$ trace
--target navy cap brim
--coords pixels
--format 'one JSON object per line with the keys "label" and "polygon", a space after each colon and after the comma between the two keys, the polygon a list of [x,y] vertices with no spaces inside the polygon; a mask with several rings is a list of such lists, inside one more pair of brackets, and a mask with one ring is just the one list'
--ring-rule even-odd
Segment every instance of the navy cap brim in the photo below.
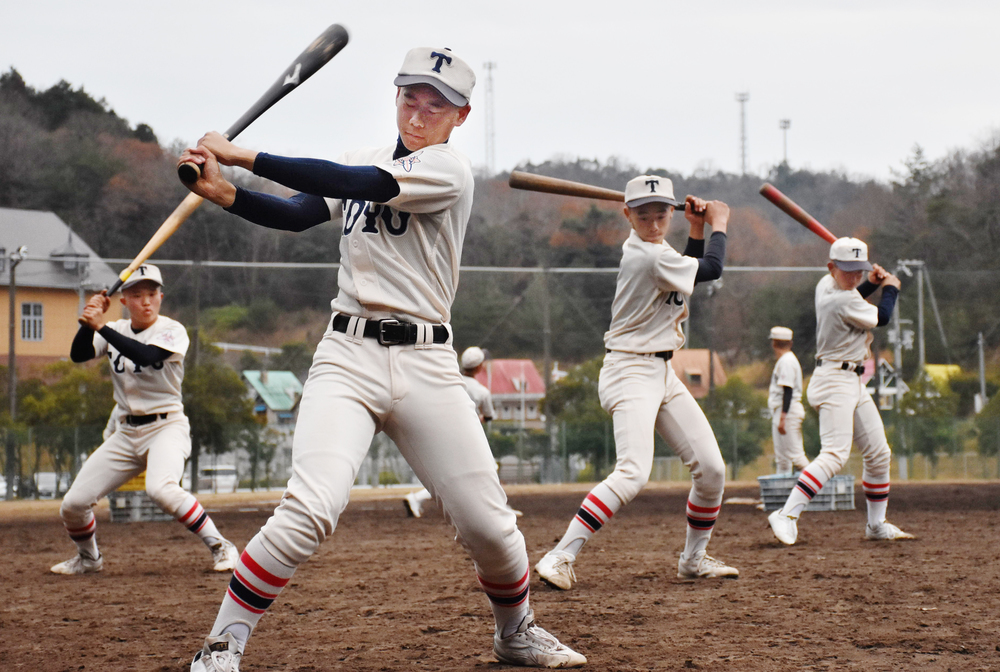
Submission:
{"label": "navy cap brim", "polygon": [[831,260],[840,270],[850,272],[861,270],[869,271],[873,268],[870,262],[866,261],[849,261]]}
{"label": "navy cap brim", "polygon": [[626,207],[633,208],[651,202],[661,202],[679,208],[682,204],[678,201],[661,196],[649,196],[651,197],[646,197],[635,199],[626,203]]}
{"label": "navy cap brim", "polygon": [[431,86],[444,96],[449,102],[458,107],[463,107],[469,104],[469,100],[457,91],[440,80],[433,77],[422,75],[398,75],[394,81],[394,85],[400,87],[421,84],[426,84]]}

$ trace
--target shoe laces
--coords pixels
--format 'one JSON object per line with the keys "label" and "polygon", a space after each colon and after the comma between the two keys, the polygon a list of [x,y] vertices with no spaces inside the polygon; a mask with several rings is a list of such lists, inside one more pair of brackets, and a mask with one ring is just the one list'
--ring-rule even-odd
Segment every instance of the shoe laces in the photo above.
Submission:
{"label": "shoe laces", "polygon": [[714,558],[706,554],[699,563],[699,567],[705,565],[715,568],[720,568],[729,567],[725,563]]}
{"label": "shoe laces", "polygon": [[210,653],[210,658],[213,668],[213,672],[236,672],[237,668],[235,667],[236,657],[231,651],[214,651]]}
{"label": "shoe laces", "polygon": [[553,567],[556,571],[562,571],[568,574],[572,581],[576,582],[575,572],[573,564],[576,558],[571,558],[567,555],[563,553],[559,553],[556,557]]}

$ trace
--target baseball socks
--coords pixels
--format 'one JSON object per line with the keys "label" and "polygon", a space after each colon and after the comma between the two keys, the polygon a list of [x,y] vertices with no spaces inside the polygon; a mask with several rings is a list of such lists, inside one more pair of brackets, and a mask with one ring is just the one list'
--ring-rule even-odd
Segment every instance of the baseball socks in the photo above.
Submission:
{"label": "baseball socks", "polygon": [[234,636],[242,653],[253,629],[268,608],[290,579],[296,569],[277,560],[265,547],[258,534],[247,545],[239,559],[210,635],[214,637],[229,633]]}
{"label": "baseball socks", "polygon": [[210,550],[224,539],[212,520],[205,511],[201,505],[193,495],[188,494],[181,505],[177,518],[188,530],[197,535]]}
{"label": "baseball socks", "polygon": [[867,521],[869,526],[876,527],[882,525],[886,519],[886,515],[890,485],[887,479],[885,483],[875,483],[873,481],[882,479],[875,479],[867,475],[863,476],[862,483],[867,502]]}
{"label": "baseball socks", "polygon": [[92,510],[88,510],[85,516],[83,524],[77,524],[73,523],[73,527],[64,521],[64,525],[70,537],[76,546],[80,555],[90,560],[96,560],[101,556],[96,543],[96,519]]}
{"label": "baseball socks", "polygon": [[721,508],[721,497],[717,500],[710,501],[699,498],[692,489],[689,495],[686,508],[687,525],[686,542],[683,557],[690,559],[704,555]]}
{"label": "baseball socks", "polygon": [[610,520],[623,504],[618,497],[603,481],[592,489],[585,498],[562,538],[553,551],[565,551],[575,558],[585,543]]}
{"label": "baseball socks", "polygon": [[819,470],[814,470],[820,475],[815,475],[806,468],[801,473],[781,511],[785,516],[797,518],[815,495],[821,490],[828,478]]}
{"label": "baseball socks", "polygon": [[496,623],[496,631],[501,638],[508,637],[516,632],[520,624],[530,612],[529,597],[529,587],[530,569],[527,557],[525,555],[523,565],[519,565],[508,577],[492,577],[488,581],[481,576],[477,576],[483,590],[489,599]]}

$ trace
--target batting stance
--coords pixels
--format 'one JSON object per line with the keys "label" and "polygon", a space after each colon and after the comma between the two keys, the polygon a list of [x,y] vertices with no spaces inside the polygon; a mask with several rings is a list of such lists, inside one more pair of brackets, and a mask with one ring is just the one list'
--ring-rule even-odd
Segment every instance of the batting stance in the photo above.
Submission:
{"label": "batting stance", "polygon": [[[192,664],[192,672],[236,670],[251,631],[297,569],[335,529],[374,433],[384,431],[396,444],[420,480],[439,501],[473,561],[497,622],[493,650],[501,661],[518,665],[562,667],[581,665],[587,660],[536,625],[528,602],[529,567],[524,541],[498,479],[492,454],[459,372],[448,319],[457,286],[462,246],[472,204],[474,181],[469,161],[447,140],[468,116],[475,75],[468,65],[448,49],[416,48],[408,52],[394,84],[398,140],[392,145],[347,152],[337,162],[279,157],[235,147],[218,133],[210,133],[180,158],[202,164],[203,177],[190,187],[198,194],[257,224],[297,232],[332,219],[342,224],[338,286],[331,322],[317,349],[303,392],[293,446],[293,473],[278,509],[243,552],[211,633]],[[218,163],[242,167],[302,193],[286,200],[237,188],[220,174]]]}
{"label": "batting stance", "polygon": [[[819,413],[821,449],[819,456],[804,468],[783,507],[771,513],[767,519],[777,539],[790,546],[797,541],[797,520],[805,507],[826,482],[841,470],[849,456],[853,442],[858,442],[863,458],[863,487],[867,502],[866,538],[872,540],[911,539],[915,537],[886,521],[891,454],[879,410],[861,381],[864,361],[870,357],[871,329],[888,324],[901,286],[899,279],[879,266],[869,263],[867,244],[855,238],[839,238],[830,247],[829,273],[820,280],[814,293],[817,319],[817,354],[816,367],[807,389],[809,402]],[[880,287],[883,293],[877,307],[864,300]]]}
{"label": "batting stance", "polygon": [[[654,430],[661,435],[692,472],[692,485],[687,504],[687,537],[678,565],[679,578],[738,577],[738,570],[707,555],[706,549],[721,506],[726,469],[713,430],[697,402],[675,374],[670,362],[674,351],[684,345],[682,322],[689,316],[688,300],[696,284],[722,277],[729,210],[725,203],[687,196],[685,215],[690,225],[689,239],[683,256],[664,241],[675,206],[685,206],[674,199],[672,182],[667,178],[643,175],[626,183],[624,213],[633,228],[623,246],[610,329],[605,335],[606,354],[598,383],[601,406],[612,415],[617,456],[616,469],[587,495],[560,542],[535,565],[542,580],[566,591],[576,579],[573,565],[581,548],[624,505],[633,500],[648,480],[654,456]],[[706,250],[704,239],[705,223],[714,229]]]}
{"label": "batting stance", "polygon": [[160,313],[163,281],[158,267],[144,263],[122,284],[122,301],[131,317],[108,323],[104,316],[111,303],[106,294],[93,295],[83,310],[81,326],[71,346],[71,360],[78,363],[105,356],[109,357],[116,406],[105,430],[105,441],[85,462],[61,504],[60,516],[79,553],[74,557],[51,568],[57,574],[85,574],[103,570],[103,558],[96,544],[96,520],[92,509],[100,499],[145,470],[147,495],[165,512],[176,518],[203,541],[211,552],[214,571],[232,571],[239,557],[236,547],[224,538],[196,498],[179,486],[185,462],[191,451],[190,426],[182,405],[181,386],[184,373],[184,357],[190,342],[184,326]]}
{"label": "batting stance", "polygon": [[[464,385],[469,396],[475,405],[477,413],[482,423],[488,423],[494,418],[494,412],[492,401],[492,396],[488,388],[478,382],[475,377],[484,367],[486,355],[481,348],[473,346],[468,348],[461,354],[460,363]],[[424,504],[434,498],[426,487],[418,491],[407,494],[404,498],[404,505],[408,515],[417,518],[422,516]]]}
{"label": "batting stance", "polygon": [[809,464],[804,452],[802,426],[805,413],[801,400],[803,383],[800,363],[792,350],[793,331],[786,327],[776,326],[771,329],[769,336],[776,360],[769,387],[768,405],[772,418],[772,434],[777,474],[793,474],[793,467],[800,470]]}

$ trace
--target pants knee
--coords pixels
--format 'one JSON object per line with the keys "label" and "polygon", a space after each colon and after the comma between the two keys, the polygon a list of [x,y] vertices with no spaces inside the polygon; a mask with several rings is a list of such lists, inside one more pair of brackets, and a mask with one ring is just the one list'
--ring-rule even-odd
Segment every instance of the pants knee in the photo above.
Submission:
{"label": "pants knee", "polygon": [[648,482],[649,478],[648,470],[644,472],[631,465],[625,465],[617,468],[605,481],[607,485],[621,500],[623,504],[627,504],[634,499]]}
{"label": "pants knee", "polygon": [[60,518],[65,522],[69,524],[78,524],[83,522],[94,504],[86,499],[75,496],[71,490],[64,498],[60,507]]}
{"label": "pants knee", "polygon": [[725,488],[726,466],[720,454],[697,462],[691,470],[694,490],[700,499],[712,501],[721,499]]}
{"label": "pants knee", "polygon": [[175,517],[181,513],[179,510],[187,494],[176,481],[169,481],[153,482],[147,478],[146,487],[146,492],[150,499],[163,511]]}

